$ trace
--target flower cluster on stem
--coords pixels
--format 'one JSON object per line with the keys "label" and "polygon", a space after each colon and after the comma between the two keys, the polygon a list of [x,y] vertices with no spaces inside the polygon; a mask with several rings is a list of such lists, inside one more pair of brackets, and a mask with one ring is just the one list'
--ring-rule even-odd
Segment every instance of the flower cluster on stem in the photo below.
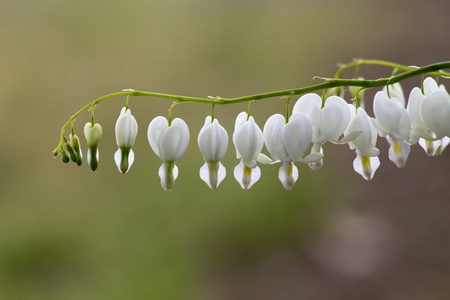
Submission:
{"label": "flower cluster on stem", "polygon": [[[307,87],[228,99],[219,97],[201,98],[128,90],[104,96],[90,103],[74,114],[62,128],[60,142],[54,153],[55,157],[61,153],[63,162],[72,161],[82,166],[82,152],[79,139],[75,134],[73,124],[77,116],[87,109],[92,109],[92,121],[85,124],[84,131],[87,147],[87,163],[93,171],[97,170],[99,159],[98,146],[103,134],[102,126],[94,121],[94,106],[105,100],[118,96],[147,96],[167,98],[175,100],[169,111],[169,119],[159,115],[150,122],[147,133],[148,141],[152,150],[162,162],[158,172],[164,190],[172,190],[178,175],[178,168],[174,163],[183,156],[189,144],[190,135],[188,125],[180,118],[172,119],[172,109],[174,105],[185,102],[213,104],[213,115],[207,116],[198,136],[198,146],[205,162],[200,169],[200,178],[214,191],[226,177],[226,169],[221,162],[225,156],[228,148],[228,133],[214,116],[214,106],[285,96],[289,96],[286,115],[275,114],[268,118],[261,130],[250,112],[241,112],[236,118],[232,139],[239,162],[234,169],[233,175],[243,189],[250,189],[261,178],[261,168],[257,165],[281,163],[277,175],[284,189],[291,190],[299,178],[298,163],[306,163],[313,170],[319,170],[324,164],[324,147],[327,142],[347,146],[357,154],[353,164],[353,169],[366,180],[372,179],[380,166],[379,151],[376,146],[378,136],[385,138],[389,146],[388,157],[399,168],[405,166],[412,146],[418,143],[429,156],[441,155],[450,142],[450,96],[444,86],[431,77],[424,79],[420,87],[412,88],[407,101],[400,82],[411,77],[428,74],[438,78],[448,78],[450,74],[441,70],[450,68],[450,62],[444,62],[421,67],[409,67],[383,61],[358,60],[340,67],[334,78],[328,79],[323,83]],[[133,147],[138,133],[138,125],[128,106],[128,97],[127,104],[121,111],[115,127],[116,140],[118,148],[113,157],[119,171],[125,175],[134,163]],[[381,65],[403,72],[390,77],[373,80],[341,78],[344,71],[362,65]],[[364,89],[380,87],[373,100],[373,117],[369,116],[364,107],[365,102]],[[295,94],[300,96],[289,115],[289,101]],[[353,98],[345,99],[344,87],[348,87]],[[72,129],[68,139],[63,134],[70,124]],[[322,91],[322,96],[317,95],[316,91]],[[263,153],[265,147],[269,155]]]}

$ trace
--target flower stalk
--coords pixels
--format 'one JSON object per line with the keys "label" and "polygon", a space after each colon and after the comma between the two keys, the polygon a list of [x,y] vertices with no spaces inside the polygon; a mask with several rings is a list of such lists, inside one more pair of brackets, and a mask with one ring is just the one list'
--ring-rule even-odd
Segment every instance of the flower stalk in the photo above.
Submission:
{"label": "flower stalk", "polygon": [[[214,116],[215,106],[248,102],[247,112],[240,113],[236,120],[233,137],[237,158],[242,161],[234,168],[234,176],[243,189],[248,189],[262,176],[257,162],[265,164],[280,163],[279,178],[285,189],[291,190],[299,175],[295,163],[306,163],[315,171],[323,165],[323,145],[328,141],[335,144],[346,144],[357,153],[353,164],[355,171],[367,180],[371,180],[380,164],[378,157],[379,151],[375,146],[378,135],[385,138],[390,145],[389,157],[399,168],[405,165],[411,145],[419,143],[429,156],[439,155],[450,143],[450,96],[443,85],[438,85],[439,77],[450,78],[450,73],[442,71],[450,68],[450,60],[421,67],[406,66],[384,61],[359,59],[339,67],[333,78],[314,77],[321,79],[322,83],[299,88],[269,92],[233,98],[211,97],[202,98],[127,89],[101,97],[87,104],[69,118],[61,130],[60,142],[54,152],[54,156],[61,154],[63,162],[73,161],[78,165],[82,165],[82,152],[73,124],[77,117],[86,110],[91,110],[91,120],[83,127],[87,145],[87,163],[92,170],[97,170],[99,156],[98,145],[102,135],[102,128],[94,119],[94,109],[100,102],[120,96],[126,96],[126,102],[116,123],[116,139],[118,150],[113,156],[120,173],[127,173],[134,161],[133,145],[137,135],[137,123],[129,109],[130,96],[163,98],[172,100],[167,119],[162,116],[156,117],[150,124],[147,133],[150,146],[163,163],[158,172],[164,190],[171,190],[178,175],[178,169],[175,163],[186,151],[189,141],[189,128],[182,119],[172,117],[172,110],[175,105],[183,103],[211,104],[211,116],[207,116],[198,136],[198,145],[205,161],[200,170],[200,178],[214,191],[226,176],[226,168],[220,163],[228,147],[228,134]],[[251,102],[276,97],[287,99],[285,115],[275,114],[268,119],[262,132],[250,114]],[[390,77],[374,79],[365,79],[359,76],[360,67],[365,65],[390,67]],[[374,118],[368,116],[364,109],[364,90],[372,88],[383,88],[375,96],[373,103]],[[413,88],[407,101],[399,82],[416,76],[422,76],[420,88]],[[354,69],[353,79],[342,78],[342,74],[348,69]],[[301,96],[290,111],[290,100],[295,95]],[[343,86],[350,91],[350,101],[344,99]],[[271,158],[261,152],[264,144]],[[71,125],[69,139],[65,135],[65,131]]]}

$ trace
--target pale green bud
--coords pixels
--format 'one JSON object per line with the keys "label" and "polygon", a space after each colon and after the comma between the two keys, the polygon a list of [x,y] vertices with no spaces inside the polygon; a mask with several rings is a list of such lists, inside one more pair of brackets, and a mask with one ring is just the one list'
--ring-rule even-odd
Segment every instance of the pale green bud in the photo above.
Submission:
{"label": "pale green bud", "polygon": [[93,126],[92,123],[88,122],[85,126],[84,129],[84,133],[87,141],[88,149],[87,157],[87,161],[91,169],[94,171],[97,169],[98,165],[98,159],[99,155],[98,150],[98,144],[102,136],[102,130],[101,126],[97,123],[96,122]]}
{"label": "pale green bud", "polygon": [[102,137],[102,128],[99,123],[95,123],[93,126],[91,122],[87,122],[84,128],[84,132],[87,142],[87,146],[90,148],[98,145],[99,142]]}
{"label": "pale green bud", "polygon": [[[352,98],[356,99],[357,96],[361,103],[362,102],[364,101],[364,90],[361,90],[361,87],[357,86],[350,86],[349,89],[350,95],[351,93]],[[356,79],[360,80],[364,80],[364,78],[363,77],[359,77]]]}
{"label": "pale green bud", "polygon": [[64,150],[61,151],[62,156],[62,160],[64,163],[68,163],[70,160],[69,156],[68,156],[66,151]]}

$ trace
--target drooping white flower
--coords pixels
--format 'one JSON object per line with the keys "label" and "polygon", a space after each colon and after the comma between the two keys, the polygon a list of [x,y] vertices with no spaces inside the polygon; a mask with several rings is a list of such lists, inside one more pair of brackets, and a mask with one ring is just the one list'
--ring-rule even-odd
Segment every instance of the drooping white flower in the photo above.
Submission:
{"label": "drooping white flower", "polygon": [[369,180],[373,178],[375,172],[380,165],[380,161],[378,157],[379,151],[376,147],[377,132],[369,117],[363,108],[359,107],[356,112],[355,116],[350,123],[345,132],[361,131],[361,134],[355,139],[348,143],[351,149],[355,149],[356,154],[357,156],[353,162],[354,170],[361,175],[364,179]]}
{"label": "drooping white flower", "polygon": [[98,144],[102,137],[102,127],[97,123],[93,124],[89,122],[85,124],[84,130],[84,134],[86,138],[87,142],[88,149],[87,154],[87,163],[93,171],[97,170],[99,157]]}
{"label": "drooping white flower", "polygon": [[118,119],[115,126],[116,142],[119,149],[115,152],[114,157],[115,162],[120,172],[124,174],[129,170],[134,161],[134,153],[132,149],[133,145],[134,145],[138,130],[138,126],[136,121],[130,110],[123,107],[121,111]]}
{"label": "drooping white flower", "polygon": [[167,120],[167,119],[161,116],[158,116],[151,121],[148,128],[148,140],[152,149],[163,163],[159,169],[158,173],[160,177],[162,186],[165,190],[171,190],[173,187],[178,174],[178,168],[175,164],[175,161],[179,159],[185,152],[189,143],[189,130],[187,124],[181,119],[177,118],[172,121],[170,127]]}
{"label": "drooping white flower", "polygon": [[292,111],[294,115],[296,113],[301,113],[307,116],[312,126],[313,133],[312,138],[312,143],[317,144],[324,142],[324,139],[320,132],[321,109],[322,105],[322,100],[320,96],[314,93],[310,93],[302,96],[295,104]]}
{"label": "drooping white flower", "polygon": [[436,139],[436,135],[425,123],[422,114],[422,109],[425,98],[431,94],[438,91],[446,92],[443,86],[439,87],[434,79],[429,77],[424,80],[423,85],[423,94],[422,90],[416,87],[410,92],[407,108],[407,110],[410,116],[411,122],[411,135],[410,140],[411,144],[415,144],[420,138],[432,141]]}
{"label": "drooping white flower", "polygon": [[324,107],[321,111],[320,126],[320,131],[324,138],[334,143],[342,144],[347,142],[355,138],[360,132],[349,132],[344,139],[339,140],[339,137],[343,134],[347,127],[350,121],[351,117],[351,113],[348,105],[346,101],[340,97],[332,96],[326,99]]}
{"label": "drooping white flower", "polygon": [[[313,146],[311,149],[311,154],[323,154],[323,149],[322,144],[328,141],[337,144],[344,144],[356,138],[361,132],[348,132],[344,138],[340,139],[339,138],[344,132],[348,125],[351,119],[351,113],[348,105],[346,101],[340,97],[334,96],[327,98],[322,109],[322,100],[320,96],[314,93],[310,93],[303,96],[295,103],[292,114],[301,113],[307,116],[311,123],[313,132],[312,140]],[[312,170],[317,170],[323,165],[323,161],[320,160],[309,164]]]}
{"label": "drooping white flower", "polygon": [[436,134],[436,138],[440,139],[446,136],[450,137],[450,96],[447,92],[440,90],[441,91],[436,91],[426,96],[423,102],[421,111],[423,119],[428,128]]}
{"label": "drooping white flower", "polygon": [[[423,91],[417,87],[412,90],[410,94],[407,109],[411,119],[411,132],[410,143],[414,145],[418,141],[420,145],[430,157],[436,155],[441,146],[442,141],[442,137],[437,137],[437,134],[425,123],[423,116],[423,110],[425,110],[430,114],[432,109],[433,96],[427,102],[425,109],[423,107],[425,100],[434,93],[438,92],[438,98],[445,98],[448,93],[443,85],[439,86],[433,78],[429,77],[423,81]],[[427,116],[430,120],[427,122],[448,122],[450,115],[443,118],[434,120],[431,116]],[[439,112],[445,115],[445,104]]]}
{"label": "drooping white flower", "polygon": [[290,190],[298,178],[298,171],[293,162],[312,162],[322,159],[321,153],[313,153],[304,158],[304,155],[310,146],[313,134],[311,123],[306,115],[299,113],[294,113],[289,119],[288,123],[286,123],[285,117],[279,114],[272,115],[265,124],[263,132],[265,145],[271,156],[273,161],[283,163],[279,170],[279,178],[285,189]]}
{"label": "drooping white flower", "polygon": [[211,116],[207,116],[204,124],[198,136],[198,145],[205,161],[205,163],[200,169],[200,177],[211,189],[215,190],[226,176],[226,169],[220,162],[225,155],[228,145],[228,136],[226,131],[219,123],[217,119],[212,120]]}
{"label": "drooping white flower", "polygon": [[426,125],[423,120],[422,113],[422,107],[425,96],[422,92],[420,88],[414,87],[409,96],[407,108],[407,111],[409,114],[411,122],[411,132],[409,142],[413,144],[417,143],[420,138],[424,138],[428,140],[434,140],[434,135]]}
{"label": "drooping white flower", "polygon": [[249,189],[254,183],[258,181],[261,175],[261,171],[257,164],[257,160],[264,154],[260,154],[264,144],[264,139],[262,131],[255,122],[253,116],[248,116],[246,112],[242,112],[236,117],[235,130],[233,136],[233,140],[236,150],[237,158],[241,160],[238,166],[235,167],[234,172],[235,179],[238,181],[243,189]]}
{"label": "drooping white flower", "polygon": [[407,142],[410,136],[411,121],[408,113],[398,99],[389,97],[384,91],[378,91],[375,96],[373,106],[375,117],[373,120],[373,124],[376,128],[381,136],[385,137],[390,145],[389,152],[389,157],[399,168],[404,166],[410,151],[410,144]]}

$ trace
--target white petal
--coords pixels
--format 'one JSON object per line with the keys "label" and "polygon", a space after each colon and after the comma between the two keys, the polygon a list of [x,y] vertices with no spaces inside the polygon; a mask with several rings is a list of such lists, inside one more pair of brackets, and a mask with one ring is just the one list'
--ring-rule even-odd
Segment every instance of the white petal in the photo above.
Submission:
{"label": "white petal", "polygon": [[157,156],[161,158],[161,154],[160,151],[159,146],[158,146],[161,134],[163,133],[168,126],[168,122],[167,119],[161,116],[158,116],[151,121],[149,125],[147,134],[149,143],[152,149]]}
{"label": "white petal", "polygon": [[440,90],[440,89],[436,81],[431,77],[427,77],[423,82],[423,86],[424,94],[427,95],[431,94],[433,92]]}
{"label": "white petal", "polygon": [[445,136],[450,136],[450,98],[449,94],[443,91],[436,91],[427,96],[424,101],[422,107],[422,116],[424,121],[428,128],[436,134],[439,139]]}
{"label": "white petal", "polygon": [[331,96],[326,100],[325,105],[321,112],[320,125],[319,125],[321,134],[328,140],[336,140],[339,136],[343,134],[349,123],[351,117],[351,113],[347,103],[344,99],[336,96]]}
{"label": "white petal", "polygon": [[369,151],[375,147],[377,138],[377,132],[370,118],[367,114],[364,109],[358,107],[357,114],[351,122],[346,130],[348,135],[351,135],[351,132],[361,131],[361,134],[352,140],[351,141],[352,146],[356,147],[360,152],[365,153]]}
{"label": "white petal", "polygon": [[215,162],[210,163],[206,162],[205,163],[200,169],[200,177],[211,189],[215,190],[223,180],[225,178],[226,174],[226,170],[224,166],[219,162]]}
{"label": "white petal", "polygon": [[450,143],[450,137],[444,137],[441,141],[441,145],[436,152],[436,155],[441,155],[442,153],[445,149]]}
{"label": "white petal", "polygon": [[376,119],[372,118],[371,119],[372,124],[377,131],[379,135],[379,136],[384,137],[389,134],[386,132],[382,125]]}
{"label": "white petal", "polygon": [[[114,159],[120,173],[121,172],[122,174],[121,167],[122,152],[120,148],[115,152],[114,157]],[[132,149],[130,149],[130,151],[128,155],[128,168],[124,174],[128,172],[134,162],[134,153]]]}
{"label": "white petal", "polygon": [[125,106],[121,111],[120,115],[117,121],[115,126],[116,142],[119,147],[133,147],[136,137],[138,128],[137,123],[135,119],[131,114],[131,110],[125,110]]}
{"label": "white petal", "polygon": [[273,164],[274,162],[274,161],[264,154],[262,153],[260,153],[257,159],[257,162],[264,164]]}
{"label": "white petal", "polygon": [[395,163],[397,167],[401,168],[402,167],[406,164],[407,159],[410,152],[410,144],[402,140],[392,140],[388,135],[387,139],[390,145],[389,152],[388,152],[390,160]]}
{"label": "white petal", "polygon": [[380,151],[378,148],[374,148],[370,149],[365,151],[366,152],[360,153],[363,155],[369,157],[374,157],[379,155]]}
{"label": "white petal", "polygon": [[263,147],[264,142],[263,133],[256,124],[252,116],[246,121],[234,132],[233,137],[233,141],[235,145],[238,154],[238,158],[242,158],[245,162],[249,161],[256,160],[261,151]]}
{"label": "white petal", "polygon": [[335,144],[345,144],[351,142],[356,139],[360,136],[362,135],[362,130],[358,131],[352,131],[347,134],[340,139],[330,139],[331,142]]}
{"label": "white petal", "polygon": [[[282,140],[284,145],[290,161],[296,161],[301,159],[310,146],[312,137],[312,127],[310,122],[308,118],[304,115],[300,113],[296,113],[291,116],[288,123],[282,128],[281,132],[282,136]],[[284,162],[288,162],[286,159]]]}
{"label": "white petal", "polygon": [[411,126],[412,128],[419,127],[423,127],[424,123],[423,122],[421,111],[423,102],[425,98],[425,97],[420,89],[421,88],[414,87],[416,88],[413,88],[409,96],[408,104],[407,106],[407,110],[410,116],[411,122]]}
{"label": "white petal", "polygon": [[376,171],[380,165],[380,161],[378,157],[377,156],[373,157],[368,157],[364,156],[357,152],[357,156],[353,162],[353,166],[355,171],[359,174],[365,179],[368,180],[372,179]]}
{"label": "white petal", "polygon": [[427,154],[429,156],[435,156],[437,151],[441,145],[441,140],[432,141],[421,138],[418,140],[419,144],[424,150]]}
{"label": "white petal", "polygon": [[292,111],[293,114],[298,113],[302,113],[307,116],[311,123],[313,130],[313,137],[312,139],[315,144],[319,138],[319,127],[321,115],[322,100],[319,95],[313,93],[309,93],[301,97],[295,104]]}
{"label": "white petal", "polygon": [[323,159],[321,159],[319,160],[308,164],[308,166],[309,166],[311,170],[316,171],[320,169],[323,165]]}
{"label": "white petal", "polygon": [[[114,157],[114,159],[117,167],[118,167],[119,172],[121,172],[121,167],[120,169],[121,161],[121,149],[119,149],[115,152]],[[89,158],[90,160],[90,157]]]}
{"label": "white petal", "polygon": [[291,190],[298,178],[298,170],[296,166],[292,162],[290,163],[285,163],[280,167],[278,175],[281,182],[286,190]]}
{"label": "white petal", "polygon": [[316,162],[322,159],[323,159],[323,154],[318,152],[313,152],[315,153],[311,153],[302,159],[297,162],[307,163],[311,163]]}
{"label": "white petal", "polygon": [[169,191],[173,189],[175,182],[175,181],[178,176],[178,169],[176,165],[172,162],[163,162],[159,169],[158,174],[161,180],[161,184],[164,190]]}
{"label": "white petal", "polygon": [[239,183],[243,189],[248,189],[255,183],[260,179],[261,173],[260,168],[256,166],[255,168],[251,168],[247,167],[241,160],[240,164],[235,167],[234,172],[234,176],[235,178]]}
{"label": "white petal", "polygon": [[212,118],[208,116],[206,119],[205,124],[201,130],[198,137],[198,144],[204,158],[204,160],[208,162],[219,161],[224,157],[228,146],[228,136],[226,131],[219,123],[216,118],[212,123],[207,123]]}
{"label": "white petal", "polygon": [[186,151],[189,144],[190,136],[188,127],[184,120],[183,120],[179,118],[175,118],[172,122],[170,128],[174,127],[175,129],[176,127],[180,135],[180,138],[178,144],[177,150],[174,155],[175,159],[176,160],[183,156]]}
{"label": "white petal", "polygon": [[375,116],[377,122],[373,123],[378,129],[392,136],[396,139],[404,138],[403,139],[409,138],[410,132],[411,124],[408,113],[406,110],[398,100],[394,98],[390,99],[388,98],[386,93],[380,91],[375,95],[373,107]]}
{"label": "white petal", "polygon": [[285,117],[279,114],[276,114],[269,117],[264,126],[263,133],[265,145],[271,156],[273,161],[282,160],[287,160],[288,156],[282,140],[282,136],[281,132],[283,127],[285,123]]}
{"label": "white petal", "polygon": [[134,161],[135,158],[134,153],[132,149],[131,148],[129,153],[128,160],[128,168],[127,173],[128,171],[131,167],[133,165]]}
{"label": "white petal", "polygon": [[246,112],[241,112],[237,117],[235,123],[235,125],[234,130],[237,131],[243,124],[247,122],[247,118],[248,116]]}
{"label": "white petal", "polygon": [[90,147],[98,145],[99,142],[102,137],[102,128],[100,124],[96,123],[92,126],[91,122],[87,122],[89,123],[86,123],[84,128],[84,132],[87,142],[87,146]]}

